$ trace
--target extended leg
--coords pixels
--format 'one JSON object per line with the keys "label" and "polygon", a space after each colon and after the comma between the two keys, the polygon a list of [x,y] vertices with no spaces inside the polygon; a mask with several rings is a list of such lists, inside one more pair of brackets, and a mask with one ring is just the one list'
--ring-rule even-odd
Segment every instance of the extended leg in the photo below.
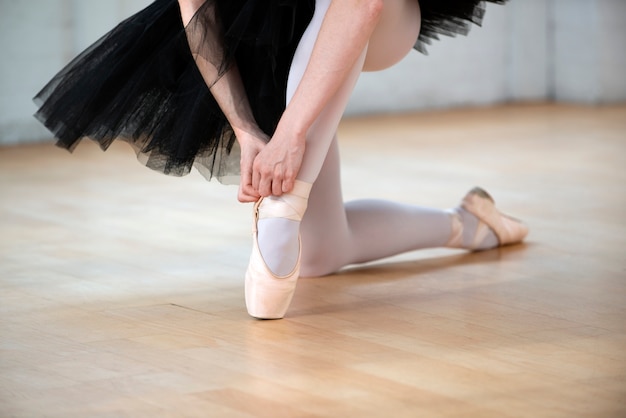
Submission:
{"label": "extended leg", "polygon": [[[445,210],[380,200],[360,200],[344,203],[341,188],[339,152],[336,138],[332,143],[322,168],[314,184],[309,197],[308,208],[300,226],[303,249],[301,271],[302,276],[319,276],[332,273],[347,265],[375,260],[409,251],[426,248],[442,247],[448,245],[467,247],[472,243],[479,224],[476,217],[460,208]],[[499,244],[492,230],[486,229],[477,244],[479,249],[492,248]],[[456,232],[458,236],[457,244],[450,242]],[[457,217],[457,211],[463,211],[463,217]]]}

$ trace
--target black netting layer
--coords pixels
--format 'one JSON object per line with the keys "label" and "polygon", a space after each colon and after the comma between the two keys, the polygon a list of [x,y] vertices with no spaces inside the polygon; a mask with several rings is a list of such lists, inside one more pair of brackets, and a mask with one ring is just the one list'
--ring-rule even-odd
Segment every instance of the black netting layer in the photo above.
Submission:
{"label": "black netting layer", "polygon": [[485,10],[485,6],[486,2],[501,4],[505,3],[509,0],[419,0],[421,11],[421,29],[419,37],[414,48],[423,53],[426,53],[426,45],[431,44],[433,40],[439,39],[439,35],[452,36],[456,36],[457,34],[466,35],[469,31],[471,24],[481,25]]}
{"label": "black netting layer", "polygon": [[[152,169],[171,175],[186,175],[194,165],[206,177],[230,182],[237,179],[239,156],[234,134],[208,87],[236,61],[257,123],[270,137],[284,109],[287,75],[296,46],[314,11],[315,0],[207,0],[187,26],[183,27],[177,0],[157,0],[148,7],[124,21],[79,55],[53,78],[34,99],[40,107],[35,116],[57,137],[57,145],[72,151],[84,137],[99,142],[102,149],[107,149],[114,140],[125,140],[133,146],[142,162]],[[484,1],[420,0],[422,12],[422,30],[415,47],[424,53],[424,46],[440,35],[466,34],[471,23],[480,24],[484,11]],[[203,72],[198,71],[201,59]]]}

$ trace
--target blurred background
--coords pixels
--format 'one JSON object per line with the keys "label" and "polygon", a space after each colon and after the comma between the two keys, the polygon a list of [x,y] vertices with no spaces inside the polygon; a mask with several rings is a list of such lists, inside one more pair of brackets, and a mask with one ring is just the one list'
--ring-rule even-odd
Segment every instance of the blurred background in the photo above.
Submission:
{"label": "blurred background", "polygon": [[[366,73],[360,80],[348,109],[349,115],[398,112],[466,106],[480,106],[513,102],[538,102],[553,101],[593,105],[626,102],[626,0],[513,0],[505,7],[489,4],[482,29],[474,27],[468,36],[455,39],[444,38],[430,47],[428,57],[414,51],[400,65],[381,73]],[[35,107],[31,99],[50,78],[78,53],[126,17],[149,4],[150,0],[111,0],[95,2],[91,0],[0,0],[0,145],[51,140],[49,133],[32,117]]]}

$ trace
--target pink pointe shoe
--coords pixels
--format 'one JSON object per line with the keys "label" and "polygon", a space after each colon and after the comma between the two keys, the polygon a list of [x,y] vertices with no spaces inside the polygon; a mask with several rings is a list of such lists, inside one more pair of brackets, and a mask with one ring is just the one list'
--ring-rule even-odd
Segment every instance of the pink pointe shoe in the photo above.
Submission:
{"label": "pink pointe shoe", "polygon": [[522,241],[527,235],[530,229],[521,221],[501,213],[496,209],[494,200],[483,188],[475,187],[467,193],[460,206],[477,217],[480,221],[493,230],[497,238],[500,246],[518,243]]}
{"label": "pink pointe shoe", "polygon": [[306,209],[308,195],[310,190],[310,184],[297,181],[294,188],[289,194],[283,195],[279,201],[272,201],[270,205],[260,206],[265,199],[261,199],[254,205],[253,220],[253,249],[245,276],[245,297],[247,310],[250,316],[260,319],[278,319],[283,318],[291,302],[299,275],[301,256],[301,244],[299,236],[299,251],[296,265],[290,273],[284,276],[277,276],[268,268],[259,248],[257,223],[260,218],[284,218],[300,222]]}

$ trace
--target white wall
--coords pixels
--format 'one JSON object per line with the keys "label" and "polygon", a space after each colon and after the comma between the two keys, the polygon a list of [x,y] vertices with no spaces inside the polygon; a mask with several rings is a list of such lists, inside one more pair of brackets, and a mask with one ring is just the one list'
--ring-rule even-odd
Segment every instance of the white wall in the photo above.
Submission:
{"label": "white wall", "polygon": [[[348,114],[388,112],[487,104],[515,101],[555,100],[593,104],[626,101],[626,24],[626,0],[512,0],[506,7],[489,4],[483,28],[474,27],[468,37],[444,38],[429,47],[428,57],[413,51],[401,64],[385,72],[364,74],[358,84],[348,108]],[[28,1],[0,0],[0,144],[48,139],[50,134],[31,117],[35,108],[30,99],[67,61],[125,17],[148,4],[151,0],[32,0]]]}
{"label": "white wall", "polygon": [[556,100],[592,103],[608,103],[626,100],[626,27],[624,23],[626,18],[626,0],[554,0],[552,19],[553,31],[553,50],[554,56],[552,74],[554,86],[553,95]]}
{"label": "white wall", "polygon": [[626,0],[512,0],[505,7],[489,3],[482,28],[473,27],[468,37],[444,38],[429,48],[429,57],[413,53],[397,66],[383,73],[366,74],[361,77],[348,110],[352,114],[402,111],[472,105],[485,105],[503,102],[552,100],[591,104],[626,102]]}
{"label": "white wall", "polygon": [[0,144],[37,141],[49,139],[50,135],[32,116],[36,109],[31,99],[55,73],[74,56],[121,20],[150,3],[150,0],[108,0],[104,1],[82,0],[0,0]]}
{"label": "white wall", "polygon": [[36,1],[34,7],[28,2],[0,0],[0,56],[2,60],[0,64],[0,140],[5,143],[9,143],[24,139],[39,138],[44,134],[44,130],[35,123],[30,115],[34,111],[34,107],[30,102],[31,97],[41,85],[42,81],[51,75],[50,68],[59,68],[64,62],[67,55],[65,47],[69,38],[68,20],[65,14],[62,1]]}
{"label": "white wall", "polygon": [[[533,101],[545,99],[549,84],[548,68],[551,64],[548,49],[550,35],[549,30],[549,19],[550,13],[549,2],[544,0],[516,0],[506,6],[506,23],[508,30],[509,43],[506,57],[507,63],[507,92],[506,96],[508,100],[528,100]],[[490,20],[489,14],[486,18]]]}
{"label": "white wall", "polygon": [[[514,31],[509,28],[514,13],[506,8],[495,6],[488,9],[482,28],[473,27],[468,37],[461,36],[454,38],[443,37],[428,47],[428,56],[413,52],[395,67],[380,73],[366,73],[361,77],[349,106],[349,113],[370,113],[459,106],[488,104],[507,100],[512,84],[518,83],[511,80],[511,45]],[[537,98],[543,97],[542,91],[536,94]]]}

